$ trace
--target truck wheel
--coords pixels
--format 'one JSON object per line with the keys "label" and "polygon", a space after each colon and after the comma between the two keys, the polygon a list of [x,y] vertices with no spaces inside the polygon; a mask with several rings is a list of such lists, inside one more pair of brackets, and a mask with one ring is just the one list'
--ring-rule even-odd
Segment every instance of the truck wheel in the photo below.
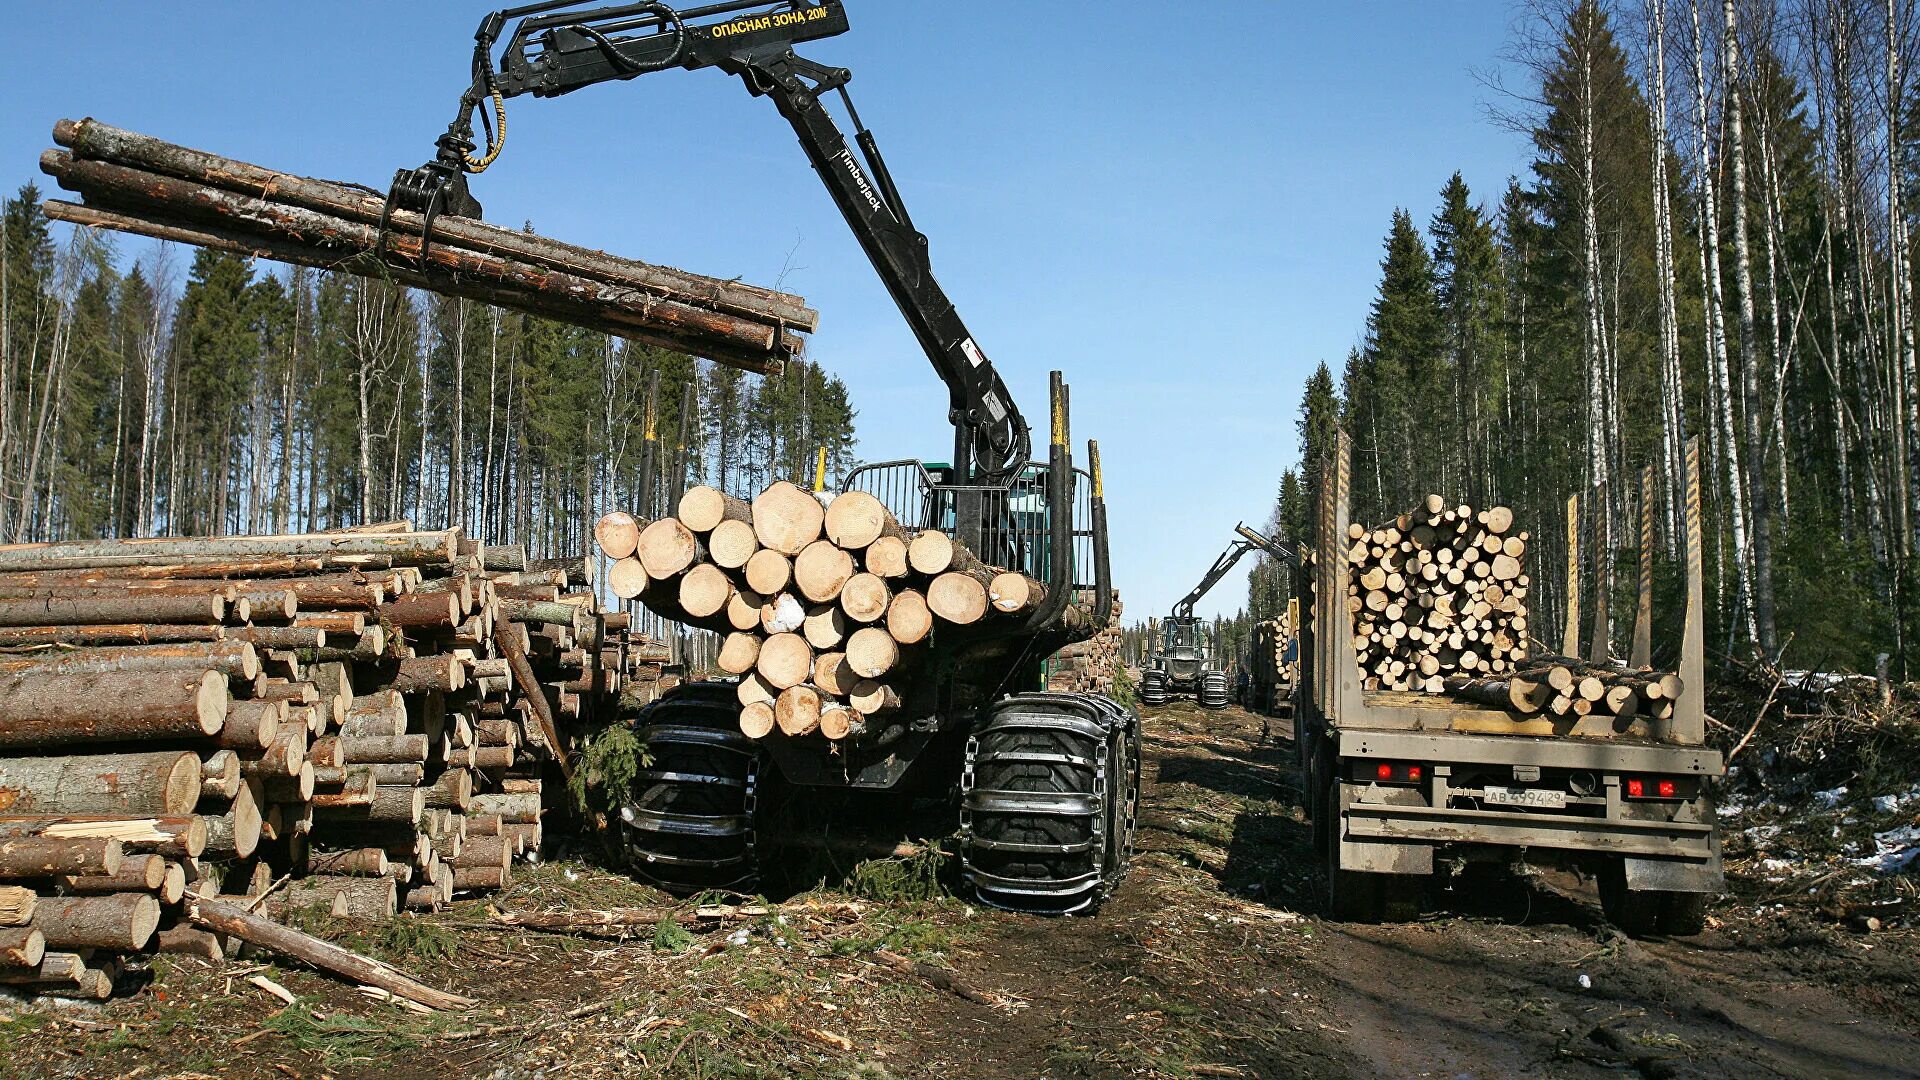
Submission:
{"label": "truck wheel", "polygon": [[1332,853],[1332,823],[1337,817],[1337,803],[1329,794],[1331,783],[1331,765],[1325,753],[1315,753],[1311,761],[1306,779],[1308,804],[1312,809],[1312,833],[1316,849],[1324,859]]}
{"label": "truck wheel", "polygon": [[1386,907],[1384,887],[1386,875],[1358,872],[1341,869],[1329,861],[1329,914],[1334,920],[1371,924],[1383,921]]}
{"label": "truck wheel", "polygon": [[1628,936],[1638,938],[1652,935],[1660,929],[1661,916],[1667,900],[1667,894],[1652,890],[1637,890],[1628,888],[1622,859],[1608,860],[1599,877],[1599,891],[1603,913],[1608,921]]}
{"label": "truck wheel", "polygon": [[1700,934],[1705,929],[1709,898],[1708,894],[1671,892],[1664,894],[1664,903],[1659,914],[1658,929],[1663,934],[1671,936],[1692,936]]}

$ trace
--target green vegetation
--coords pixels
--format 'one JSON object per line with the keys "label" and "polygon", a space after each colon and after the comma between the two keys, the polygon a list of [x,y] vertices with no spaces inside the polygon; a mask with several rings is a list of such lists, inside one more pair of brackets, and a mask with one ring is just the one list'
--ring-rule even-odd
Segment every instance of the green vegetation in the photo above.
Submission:
{"label": "green vegetation", "polygon": [[159,245],[128,266],[109,235],[54,226],[37,206],[43,193],[30,183],[0,203],[0,259],[7,297],[0,334],[0,430],[44,433],[44,438],[0,439],[0,485],[13,494],[0,509],[0,540],[29,541],[152,534],[278,532],[408,517],[423,528],[461,524],[497,543],[525,542],[543,556],[587,550],[592,522],[611,506],[651,512],[637,504],[650,384],[659,383],[652,427],[672,452],[689,390],[696,413],[687,418],[693,476],[745,492],[776,478],[810,479],[815,449],[824,446],[836,477],[853,465],[854,411],[842,382],[802,361],[767,379],[468,301],[416,293],[385,282],[253,262],[232,254]]}

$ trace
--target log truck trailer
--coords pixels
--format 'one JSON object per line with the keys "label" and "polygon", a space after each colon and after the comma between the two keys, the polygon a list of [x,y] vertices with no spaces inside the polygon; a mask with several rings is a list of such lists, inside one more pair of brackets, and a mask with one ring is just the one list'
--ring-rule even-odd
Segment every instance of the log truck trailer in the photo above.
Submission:
{"label": "log truck trailer", "polygon": [[[1686,602],[1678,666],[1683,688],[1670,717],[1617,725],[1612,717],[1526,715],[1419,693],[1365,690],[1356,661],[1348,602],[1349,436],[1342,430],[1318,487],[1313,558],[1302,566],[1295,588],[1304,608],[1294,714],[1296,742],[1318,846],[1327,867],[1329,907],[1337,918],[1368,922],[1409,916],[1434,872],[1474,861],[1567,865],[1597,877],[1603,909],[1611,922],[1630,933],[1693,934],[1703,929],[1706,901],[1725,885],[1711,781],[1725,772],[1721,753],[1705,746],[1705,685],[1699,444],[1687,445],[1684,520]],[[1631,666],[1650,667],[1652,505],[1642,497],[1640,597]],[[1609,663],[1604,617],[1596,615],[1592,660]],[[1578,596],[1578,562],[1570,558],[1568,595]],[[1567,655],[1578,652],[1577,629],[1569,618]]]}
{"label": "log truck trailer", "polygon": [[[878,496],[906,528],[945,530],[990,564],[1023,571],[1048,586],[1045,602],[1025,620],[995,620],[988,630],[941,629],[936,648],[902,692],[910,723],[894,741],[834,746],[822,739],[773,737],[757,745],[740,734],[732,685],[695,683],[634,719],[654,761],[635,783],[641,794],[623,815],[637,868],[673,891],[752,890],[758,880],[757,823],[760,790],[775,770],[790,785],[959,796],[962,873],[981,901],[1008,908],[1052,913],[1090,910],[1118,884],[1130,854],[1139,781],[1138,718],[1105,696],[1038,692],[1044,658],[1107,625],[1112,595],[1097,444],[1090,443],[1088,469],[1076,468],[1070,449],[1068,391],[1057,370],[1051,376],[1052,432],[1045,461],[1031,461],[1031,432],[1008,389],[932,274],[927,239],[915,227],[871,132],[862,125],[846,89],[852,72],[798,56],[794,45],[845,33],[849,18],[838,0],[737,0],[683,9],[655,2],[594,5],[576,0],[551,0],[489,13],[477,29],[471,80],[432,160],[396,175],[387,204],[422,213],[429,235],[436,215],[481,216],[467,178],[494,163],[505,137],[505,100],[525,95],[546,98],[670,69],[715,69],[740,79],[751,96],[768,98],[784,118],[950,393],[951,464],[896,461],[860,468],[845,483]],[[856,130],[857,156],[828,108],[827,95],[837,94]],[[484,151],[475,140],[476,113],[487,137]]]}

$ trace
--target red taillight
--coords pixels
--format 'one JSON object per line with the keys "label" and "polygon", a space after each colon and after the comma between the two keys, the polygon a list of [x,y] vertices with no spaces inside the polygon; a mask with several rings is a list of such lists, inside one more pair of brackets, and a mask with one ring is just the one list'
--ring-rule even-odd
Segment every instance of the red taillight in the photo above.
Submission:
{"label": "red taillight", "polygon": [[1662,779],[1657,782],[1657,790],[1659,798],[1672,798],[1676,797],[1677,791],[1677,786],[1674,781]]}
{"label": "red taillight", "polygon": [[1376,769],[1376,776],[1381,781],[1386,781],[1390,782],[1393,778],[1394,771],[1392,765],[1388,763],[1380,763]]}
{"label": "red taillight", "polygon": [[1418,765],[1413,765],[1408,767],[1407,774],[1408,780],[1416,782],[1422,780],[1423,768]]}
{"label": "red taillight", "polygon": [[1645,781],[1635,778],[1631,778],[1626,781],[1626,795],[1631,798],[1645,798]]}

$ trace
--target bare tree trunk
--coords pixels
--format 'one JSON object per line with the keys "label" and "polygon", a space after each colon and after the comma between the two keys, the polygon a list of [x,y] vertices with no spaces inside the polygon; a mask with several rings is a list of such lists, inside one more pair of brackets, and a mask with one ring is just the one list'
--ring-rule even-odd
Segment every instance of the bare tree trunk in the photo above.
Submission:
{"label": "bare tree trunk", "polygon": [[1776,658],[1771,549],[1771,527],[1765,466],[1765,395],[1761,383],[1748,222],[1746,145],[1744,136],[1739,37],[1735,0],[1723,0],[1724,31],[1722,49],[1732,184],[1735,272],[1738,306],[1747,486],[1752,509],[1752,605],[1747,621],[1755,643],[1766,657]]}
{"label": "bare tree trunk", "polygon": [[1702,234],[1703,282],[1707,296],[1710,382],[1718,418],[1715,441],[1725,464],[1737,575],[1737,605],[1743,610],[1752,634],[1752,580],[1746,521],[1745,485],[1734,428],[1719,249],[1719,221],[1713,167],[1708,107],[1709,87],[1705,72],[1706,39],[1701,26],[1699,0],[1692,4],[1694,80],[1700,182],[1702,193]]}

